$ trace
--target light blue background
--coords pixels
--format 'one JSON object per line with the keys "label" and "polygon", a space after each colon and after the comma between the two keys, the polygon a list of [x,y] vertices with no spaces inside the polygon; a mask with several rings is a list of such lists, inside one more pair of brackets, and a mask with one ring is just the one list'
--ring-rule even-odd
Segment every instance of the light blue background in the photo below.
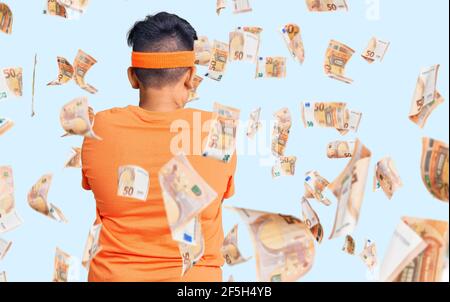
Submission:
{"label": "light blue background", "polygon": [[[43,15],[44,0],[4,0],[14,12],[13,34],[9,36],[0,33],[0,67],[19,66],[24,67],[24,97],[0,102],[0,115],[13,119],[17,126],[0,138],[0,165],[11,165],[14,170],[15,191],[17,210],[25,222],[20,228],[1,236],[14,242],[12,248],[0,265],[0,271],[6,270],[10,281],[48,281],[52,279],[54,255],[56,246],[81,259],[87,233],[94,220],[95,206],[92,194],[81,189],[79,170],[64,170],[63,166],[72,146],[81,146],[82,139],[78,137],[60,138],[63,132],[59,123],[59,109],[74,97],[88,95],[72,82],[60,87],[47,87],[46,83],[56,78],[57,72],[56,56],[63,56],[72,61],[79,47],[100,61],[87,75],[87,82],[100,89],[98,94],[89,96],[90,103],[96,111],[138,103],[138,94],[129,87],[126,72],[130,59],[130,50],[126,44],[126,33],[133,23],[148,14],[163,11],[176,13],[190,21],[199,34],[227,42],[229,32],[238,26],[255,25],[263,27],[261,56],[288,56],[288,75],[286,80],[254,80],[254,66],[250,64],[230,64],[222,83],[206,79],[198,91],[202,98],[191,106],[211,111],[214,100],[240,108],[244,121],[257,106],[263,106],[263,119],[270,121],[273,112],[283,107],[290,107],[294,123],[286,154],[299,156],[296,177],[272,180],[270,167],[262,165],[258,156],[240,156],[236,179],[236,196],[225,204],[301,216],[300,199],[303,194],[303,178],[305,172],[316,169],[331,182],[346,166],[347,160],[327,160],[326,143],[343,138],[335,131],[326,129],[304,129],[299,108],[301,101],[347,101],[350,108],[364,112],[359,132],[342,139],[359,137],[373,153],[359,224],[354,234],[359,252],[366,237],[376,242],[381,262],[393,231],[403,215],[449,220],[448,205],[432,198],[423,185],[420,174],[422,137],[428,136],[448,142],[448,101],[434,112],[423,131],[407,119],[419,69],[441,63],[438,85],[439,91],[448,100],[449,63],[448,18],[449,2],[444,0],[411,0],[380,1],[380,19],[373,21],[366,17],[369,7],[365,1],[349,0],[349,13],[324,14],[308,13],[304,1],[281,0],[273,1],[252,0],[253,12],[234,16],[230,6],[218,17],[215,13],[215,0],[167,0],[163,1],[137,0],[92,1],[85,14],[77,22]],[[317,249],[315,265],[301,281],[366,281],[366,268],[359,258],[349,256],[342,252],[343,238],[324,242]],[[28,189],[46,172],[54,172],[54,181],[48,198],[63,210],[70,222],[65,226],[34,212],[28,205],[26,199]],[[348,65],[346,75],[356,81],[350,86],[324,76],[322,65],[326,48],[330,39],[336,39],[355,49],[356,53]],[[393,157],[405,185],[390,202],[382,192],[372,193],[373,166],[384,156]],[[306,61],[302,67],[293,60],[277,30],[289,21],[301,25],[306,52]],[[369,65],[360,56],[372,35],[392,42],[384,62]],[[224,267],[224,280],[232,273],[236,281],[252,281],[256,280],[255,261],[251,261],[236,267]],[[328,238],[334,221],[336,203],[328,208],[311,201],[321,219]],[[36,95],[36,117],[30,118],[32,65],[35,51],[38,55]],[[249,256],[254,253],[246,226],[240,223],[240,239],[242,254]],[[224,210],[224,228],[227,233],[239,219],[237,214]],[[270,129],[266,130],[263,136],[269,139]],[[82,271],[81,280],[87,275]]]}

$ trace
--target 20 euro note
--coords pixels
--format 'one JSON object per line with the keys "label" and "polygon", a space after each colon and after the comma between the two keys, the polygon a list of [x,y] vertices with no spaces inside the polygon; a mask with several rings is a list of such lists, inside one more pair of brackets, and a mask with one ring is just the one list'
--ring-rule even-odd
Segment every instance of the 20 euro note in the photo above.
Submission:
{"label": "20 euro note", "polygon": [[147,196],[148,196],[150,177],[149,179],[149,174],[146,170],[142,168],[137,166],[128,165],[126,166],[120,166],[118,170],[118,186],[117,195],[122,197],[140,200],[141,201],[147,201]]}
{"label": "20 euro note", "polygon": [[203,152],[203,156],[213,158],[228,163],[230,162],[235,151],[236,145],[236,140],[239,123],[240,114],[240,110],[217,103],[215,103],[212,119],[207,140],[206,146]]}
{"label": "20 euro note", "polygon": [[378,162],[375,168],[374,183],[373,188],[375,192],[378,189],[382,189],[389,199],[391,199],[396,191],[403,186],[402,180],[399,175],[394,162],[391,157],[387,157]]}
{"label": "20 euro note", "polygon": [[22,224],[22,219],[18,215],[16,211],[15,199],[14,194],[14,190],[13,171],[10,166],[0,166],[0,233],[8,232],[14,229]]}
{"label": "20 euro note", "polygon": [[293,56],[295,60],[302,64],[303,64],[305,57],[305,53],[301,31],[300,27],[296,24],[290,23],[282,27],[280,31],[284,40],[285,40],[287,46],[290,52]]}
{"label": "20 euro note", "polygon": [[228,59],[229,55],[229,45],[225,43],[217,41],[214,41],[208,68],[208,71],[205,76],[212,79],[217,81],[221,81],[225,73]]}
{"label": "20 euro note", "polygon": [[360,212],[364,197],[364,193],[367,179],[369,166],[372,154],[371,151],[358,140],[356,140],[352,158],[342,173],[329,185],[329,189],[333,192],[338,201],[338,203],[334,225],[329,239],[331,239],[350,234],[354,231],[358,222]]}
{"label": "20 euro note", "polygon": [[348,84],[352,84],[353,80],[345,76],[345,69],[347,64],[350,60],[355,52],[353,49],[342,43],[334,40],[331,40],[327,49],[325,57],[324,68],[325,74],[332,78]]}
{"label": "20 euro note", "polygon": [[380,271],[380,281],[385,282],[437,282],[441,280],[446,261],[448,248],[448,222],[435,220],[409,217],[403,217],[401,220],[394,233],[383,260]]}
{"label": "20 euro note", "polygon": [[23,93],[23,71],[21,67],[12,67],[6,68],[1,69],[0,80],[0,101],[12,97],[21,97]]}
{"label": "20 euro note", "polygon": [[87,97],[81,97],[75,99],[63,106],[60,113],[60,122],[62,127],[67,133],[62,136],[77,135],[100,140],[101,138],[95,135],[90,117],[90,109],[88,103]]}
{"label": "20 euro note", "polygon": [[448,144],[441,141],[429,138],[423,138],[422,156],[421,165],[421,171],[422,179],[428,191],[437,199],[445,202],[449,202],[449,149]]}
{"label": "20 euro note", "polygon": [[97,89],[89,84],[85,83],[85,77],[87,73],[97,62],[94,58],[83,51],[79,49],[75,59],[73,65],[66,59],[62,57],[57,57],[58,67],[59,70],[57,79],[47,84],[49,86],[62,85],[73,79],[79,87],[83,89],[92,94],[96,94]]}
{"label": "20 euro note", "polygon": [[346,1],[347,0],[306,0],[306,4],[309,11],[314,12],[329,12],[344,11],[348,11],[348,7]]}
{"label": "20 euro note", "polygon": [[184,234],[187,234],[182,230],[196,217],[217,198],[217,194],[195,170],[184,155],[177,155],[159,170],[159,182],[161,187],[164,204],[169,225],[174,240],[180,240],[177,235],[181,231],[183,235],[182,240],[192,242],[194,238],[185,238]]}
{"label": "20 euro note", "polygon": [[305,128],[312,128],[316,127],[329,128],[335,128],[341,135],[345,135],[350,131],[357,132],[362,118],[362,113],[357,111],[347,109],[347,103],[330,103],[318,102],[314,103],[310,102],[305,102],[301,104],[302,116]]}
{"label": "20 euro note", "polygon": [[437,81],[440,65],[434,65],[430,67],[422,69],[418,78],[413,98],[412,105],[410,110],[409,119],[416,124],[421,128],[424,127],[428,119],[434,110],[445,101],[441,94],[437,90]]}
{"label": "20 euro note", "polygon": [[12,32],[13,18],[13,14],[11,10],[8,5],[4,3],[0,3],[0,31],[6,34],[11,34]]}
{"label": "20 euro note", "polygon": [[32,187],[29,192],[27,197],[28,203],[32,209],[48,217],[57,221],[66,223],[68,222],[61,210],[53,204],[48,202],[48,195],[50,187],[52,182],[53,176],[50,174],[46,174],[39,179]]}
{"label": "20 euro note", "polygon": [[101,230],[102,228],[102,224],[98,224],[92,226],[89,232],[85,247],[83,254],[82,265],[88,270],[91,262],[94,258],[102,249],[102,248],[99,242]]}
{"label": "20 euro note", "polygon": [[308,273],[312,266],[314,261],[315,253],[314,239],[308,227],[300,220],[292,216],[264,212],[239,208],[229,208],[239,214],[241,218],[248,226],[251,236],[254,248],[255,254],[257,278],[258,282],[292,282],[296,281]]}
{"label": "20 euro note", "polygon": [[238,225],[235,225],[226,236],[223,243],[221,251],[224,258],[227,264],[231,266],[241,264],[248,261],[252,257],[248,258],[243,257],[239,249],[238,244]]}

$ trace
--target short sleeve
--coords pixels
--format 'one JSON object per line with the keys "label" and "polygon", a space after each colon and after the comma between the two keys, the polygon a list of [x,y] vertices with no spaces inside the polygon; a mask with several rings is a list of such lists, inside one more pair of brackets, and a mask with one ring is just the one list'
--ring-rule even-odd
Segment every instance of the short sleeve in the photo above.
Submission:
{"label": "short sleeve", "polygon": [[227,189],[225,193],[223,198],[226,199],[232,198],[235,193],[235,182],[234,184],[235,175],[237,164],[237,156],[238,155],[234,154],[231,162],[228,164],[229,166],[228,180]]}

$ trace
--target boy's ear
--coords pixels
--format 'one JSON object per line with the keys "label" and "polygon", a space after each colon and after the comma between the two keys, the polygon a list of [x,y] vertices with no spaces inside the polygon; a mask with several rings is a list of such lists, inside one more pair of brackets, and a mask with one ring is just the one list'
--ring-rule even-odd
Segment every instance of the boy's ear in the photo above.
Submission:
{"label": "boy's ear", "polygon": [[190,67],[187,73],[186,74],[185,82],[184,84],[187,90],[192,90],[194,87],[194,81],[196,73],[197,68],[194,66],[195,67]]}
{"label": "boy's ear", "polygon": [[129,67],[127,71],[128,75],[128,78],[131,85],[133,89],[138,89],[140,88],[140,84],[134,71],[134,69],[133,67]]}

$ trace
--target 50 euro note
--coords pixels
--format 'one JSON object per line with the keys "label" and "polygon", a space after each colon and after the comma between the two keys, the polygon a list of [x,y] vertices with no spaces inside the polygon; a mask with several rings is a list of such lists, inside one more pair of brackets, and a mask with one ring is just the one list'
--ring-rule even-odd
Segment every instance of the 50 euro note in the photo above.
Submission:
{"label": "50 euro note", "polygon": [[85,77],[87,73],[97,62],[94,58],[83,51],[79,49],[75,59],[73,65],[66,59],[62,57],[57,57],[58,67],[59,70],[57,79],[47,84],[49,86],[62,85],[68,82],[73,79],[79,87],[83,89],[92,94],[96,94],[97,89],[89,84],[85,83]]}
{"label": "50 euro note", "polygon": [[209,63],[211,59],[212,51],[212,47],[213,47],[207,36],[201,36],[196,40],[194,42],[195,64],[197,65],[208,66]]}
{"label": "50 euro note", "polygon": [[48,195],[51,184],[53,178],[52,174],[46,174],[39,179],[32,187],[29,192],[27,197],[28,203],[32,209],[48,217],[57,221],[66,223],[68,222],[61,210],[53,204],[48,202]]}
{"label": "50 euro note", "polygon": [[329,143],[327,147],[327,157],[331,159],[351,158],[355,146],[355,142],[353,141],[335,141],[330,143]]}
{"label": "50 euro note", "polygon": [[192,240],[188,243],[184,240],[178,240],[178,245],[182,260],[182,271],[181,275],[182,277],[190,270],[200,261],[204,254],[205,250],[205,242],[204,237],[202,232],[200,219],[198,216],[191,220],[191,225],[196,226],[193,230]]}
{"label": "50 euro note", "polygon": [[313,198],[326,206],[331,206],[331,201],[325,197],[323,193],[327,188],[329,186],[329,182],[324,178],[316,171],[311,171],[306,173],[304,185],[305,189],[304,197],[310,199],[308,198]]}
{"label": "50 euro note", "polygon": [[66,132],[62,137],[73,135],[78,135],[90,138],[101,140],[102,139],[94,134],[91,118],[93,115],[92,109],[89,107],[87,97],[81,97],[75,99],[63,106],[60,113],[60,122],[62,127]]}
{"label": "50 euro note", "polygon": [[239,214],[241,218],[247,225],[250,232],[255,252],[257,278],[258,282],[295,282],[309,272],[313,265],[315,253],[314,239],[308,227],[300,220],[292,216],[264,212],[238,208],[229,208]]}
{"label": "50 euro note", "polygon": [[54,263],[53,282],[66,282],[77,281],[77,271],[78,267],[75,258],[70,255],[57,247],[56,249]]}
{"label": "50 euro note", "polygon": [[289,108],[283,108],[278,111],[274,113],[275,122],[272,134],[272,145],[271,143],[272,154],[277,157],[284,156],[288,141],[291,127],[292,127],[292,117]]}
{"label": "50 euro note", "polygon": [[261,127],[261,107],[260,107],[252,112],[251,112],[246,134],[248,138],[253,139]]}
{"label": "50 euro note", "polygon": [[12,245],[12,242],[10,241],[6,241],[1,238],[0,239],[0,262],[4,258],[10,249]]}
{"label": "50 euro note", "polygon": [[203,156],[213,158],[228,163],[230,162],[235,151],[236,145],[236,140],[239,123],[240,114],[240,110],[217,103],[215,103],[212,119],[207,140],[206,146],[203,152]]}
{"label": "50 euro note", "polygon": [[61,5],[62,5],[67,8],[70,9],[83,13],[86,9],[89,4],[89,1],[91,0],[55,0]]}
{"label": "50 euro note", "polygon": [[305,57],[305,53],[301,31],[300,27],[296,24],[290,23],[282,27],[280,31],[284,40],[285,40],[287,46],[290,52],[293,56],[299,63],[303,64]]}
{"label": "50 euro note", "polygon": [[324,68],[325,74],[331,78],[350,84],[354,81],[349,78],[344,76],[346,66],[352,57],[355,51],[346,45],[340,42],[333,40],[331,40],[327,49],[325,57]]}
{"label": "50 euro note", "polygon": [[362,113],[357,111],[347,109],[347,103],[327,103],[319,102],[315,103],[307,102],[301,103],[301,110],[305,128],[323,127],[324,128],[335,128],[341,135],[345,135],[350,131],[357,132],[362,118]]}
{"label": "50 euro note", "polygon": [[221,13],[223,9],[225,9],[227,5],[226,0],[216,0],[216,11],[217,15],[221,15],[219,14]]}
{"label": "50 euro note", "polygon": [[11,120],[7,118],[0,117],[0,136],[2,135],[8,131],[14,126],[14,122]]}
{"label": "50 euro note", "polygon": [[233,13],[235,14],[251,12],[252,10],[250,3],[250,0],[232,0],[233,2]]}
{"label": "50 euro note", "polygon": [[334,225],[329,239],[331,239],[350,234],[354,231],[358,222],[360,212],[364,197],[364,193],[367,179],[369,166],[372,154],[370,150],[365,147],[359,140],[356,140],[352,158],[342,173],[329,185],[329,189],[333,192],[338,201],[336,215]]}
{"label": "50 euro note", "polygon": [[217,41],[214,41],[208,68],[208,72],[205,76],[214,80],[218,81],[222,80],[226,70],[226,67],[229,55],[229,45],[225,43]]}
{"label": "50 euro note", "polygon": [[321,243],[323,239],[324,233],[323,228],[320,222],[320,220],[317,214],[309,202],[305,197],[302,197],[302,203],[301,201],[302,210],[302,214],[304,221],[304,222],[308,227],[318,243]]}
{"label": "50 euro note", "polygon": [[434,65],[430,67],[422,69],[418,78],[413,98],[412,105],[410,110],[409,119],[416,124],[421,128],[424,127],[428,119],[434,110],[440,105],[444,102],[444,99],[437,90],[437,81],[440,65]]}
{"label": "50 euro note", "polygon": [[196,240],[195,235],[200,223],[196,221],[196,217],[217,198],[217,194],[199,174],[195,170],[184,155],[177,155],[159,170],[159,181],[161,188],[164,204],[169,225],[174,240],[193,245]]}
{"label": "50 euro note", "polygon": [[197,90],[200,85],[203,81],[203,78],[197,75],[195,75],[193,81],[193,87],[189,92],[187,103],[198,100],[199,98],[199,94],[198,96]]}
{"label": "50 euro note", "polygon": [[401,220],[394,233],[383,260],[380,271],[380,281],[385,282],[437,282],[441,280],[443,271],[445,266],[445,259],[448,258],[448,237],[449,229],[448,222],[421,218],[403,217]]}
{"label": "50 euro note", "polygon": [[0,31],[6,34],[11,34],[12,32],[13,18],[13,14],[11,10],[8,5],[4,3],[0,3]]}
{"label": "50 euro note", "polygon": [[7,276],[5,271],[1,272],[0,273],[0,282],[7,282]]}
{"label": "50 euro note", "polygon": [[309,11],[314,12],[327,12],[344,11],[348,11],[348,7],[346,1],[347,0],[306,0],[306,4]]}
{"label": "50 euro note", "polygon": [[372,273],[374,272],[378,265],[378,261],[377,254],[376,244],[370,240],[366,240],[364,247],[362,251],[359,255],[361,259],[367,267],[368,270]]}
{"label": "50 euro note", "polygon": [[1,69],[0,80],[0,101],[6,99],[10,97],[21,97],[23,93],[23,71],[21,67],[11,67],[9,68],[5,68]]}
{"label": "50 euro note", "polygon": [[355,255],[356,245],[355,241],[353,237],[349,235],[347,235],[345,239],[344,245],[342,249],[345,252],[350,255]]}
{"label": "50 euro note", "polygon": [[81,168],[82,163],[81,160],[81,148],[77,147],[72,147],[71,155],[70,156],[66,162],[65,164],[65,168]]}
{"label": "50 euro note", "polygon": [[22,219],[18,215],[16,211],[15,199],[14,194],[14,190],[13,171],[10,166],[0,166],[0,233],[4,233],[10,231],[14,229],[22,224]]}
{"label": "50 euro note", "polygon": [[57,16],[68,19],[79,19],[82,13],[82,12],[75,10],[72,9],[63,5],[57,0],[44,0],[44,8],[43,13],[52,16]]}
{"label": "50 euro note", "polygon": [[226,236],[223,243],[221,251],[224,258],[227,264],[231,266],[241,264],[248,261],[251,257],[247,258],[243,257],[238,247],[238,225],[235,225]]}
{"label": "50 euro note", "polygon": [[257,61],[255,78],[286,78],[286,57],[268,57],[264,58],[260,56]]}
{"label": "50 euro note", "polygon": [[390,42],[386,42],[378,39],[374,36],[369,42],[368,46],[367,47],[364,51],[362,55],[362,56],[368,63],[372,63],[376,61],[377,60],[382,61],[390,45]]}
{"label": "50 euro note", "polygon": [[394,162],[391,157],[387,157],[378,162],[375,168],[374,182],[373,189],[375,191],[378,189],[382,189],[389,199],[391,199],[396,191],[403,186],[402,181],[395,166]]}
{"label": "50 euro note", "polygon": [[102,248],[99,242],[101,230],[102,228],[102,224],[98,224],[92,226],[89,232],[85,247],[83,254],[82,265],[88,270],[91,262],[94,258],[102,249]]}
{"label": "50 euro note", "polygon": [[248,61],[254,63],[256,63],[258,56],[260,42],[259,35],[246,31],[240,29],[236,29],[236,30],[230,33],[229,38],[229,57],[230,61]]}
{"label": "50 euro note", "polygon": [[272,169],[272,178],[276,178],[284,176],[294,176],[295,174],[295,170],[297,158],[296,156],[280,156],[275,160],[275,164]]}
{"label": "50 euro note", "polygon": [[422,179],[428,191],[437,199],[448,203],[449,199],[449,148],[447,143],[429,138],[423,138],[423,142],[421,166],[421,171]]}
{"label": "50 euro note", "polygon": [[136,199],[142,201],[147,201],[149,186],[150,179],[149,174],[146,170],[142,168],[137,166],[128,165],[126,166],[120,166],[118,170],[118,186],[117,195],[121,197]]}

